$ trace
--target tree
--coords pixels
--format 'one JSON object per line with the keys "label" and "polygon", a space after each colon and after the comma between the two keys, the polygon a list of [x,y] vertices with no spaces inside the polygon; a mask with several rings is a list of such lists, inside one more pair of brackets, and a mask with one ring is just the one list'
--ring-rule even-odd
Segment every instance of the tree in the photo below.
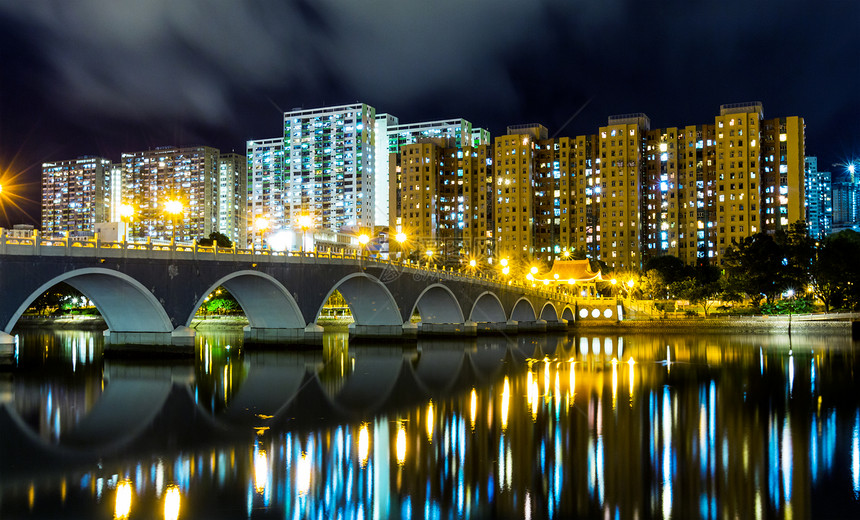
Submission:
{"label": "tree", "polygon": [[667,297],[667,285],[661,273],[656,269],[652,269],[647,271],[640,281],[640,290],[642,294],[650,297],[650,299],[661,299]]}
{"label": "tree", "polygon": [[709,311],[714,302],[722,291],[722,286],[719,279],[702,283],[692,277],[676,282],[670,285],[670,291],[682,299],[688,300],[693,304],[702,306],[705,317],[709,316]]}
{"label": "tree", "polygon": [[807,227],[805,221],[797,221],[789,227],[788,232],[776,232],[774,238],[783,250],[783,270],[789,286],[797,292],[802,291],[810,281],[810,274],[815,254],[815,241],[808,236]]}
{"label": "tree", "polygon": [[850,230],[846,230],[825,238],[818,247],[811,268],[811,282],[815,296],[823,303],[826,313],[832,309],[848,303],[855,307],[860,299],[857,293],[860,286],[860,269],[856,264],[856,259],[860,257],[860,234]]}
{"label": "tree", "polygon": [[671,284],[675,282],[681,281],[693,274],[693,269],[685,264],[680,258],[670,255],[661,256],[649,258],[645,263],[643,270],[647,272],[651,270],[655,270],[659,272],[666,284]]}
{"label": "tree", "polygon": [[217,247],[226,248],[232,248],[233,244],[229,237],[219,232],[211,232],[208,238],[202,238],[202,237],[197,240],[198,244],[205,247],[210,247],[217,243]]}
{"label": "tree", "polygon": [[733,246],[726,252],[725,261],[734,284],[745,293],[754,299],[754,304],[758,305],[758,299],[763,295],[769,304],[791,284],[791,279],[785,269],[785,252],[771,235],[761,232],[745,238],[740,243]]}

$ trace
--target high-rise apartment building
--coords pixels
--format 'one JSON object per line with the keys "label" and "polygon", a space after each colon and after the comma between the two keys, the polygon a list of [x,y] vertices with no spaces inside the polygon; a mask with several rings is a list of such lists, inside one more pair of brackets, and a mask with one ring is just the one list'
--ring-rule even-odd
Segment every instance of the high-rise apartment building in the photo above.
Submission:
{"label": "high-rise apartment building", "polygon": [[220,155],[218,169],[218,231],[226,236],[239,247],[245,247],[247,240],[247,160],[244,155],[230,153]]}
{"label": "high-rise apartment building", "polygon": [[129,236],[135,238],[174,239],[178,241],[187,241],[207,236],[218,229],[218,211],[219,149],[203,146],[181,148],[166,146],[152,150],[122,154],[123,184],[123,203],[132,206],[134,213],[129,219]]}
{"label": "high-rise apartment building", "polygon": [[375,194],[374,199],[375,206],[374,213],[374,225],[379,226],[387,226],[389,222],[389,150],[388,133],[390,128],[396,127],[399,123],[399,118],[390,114],[377,114],[375,121],[375,152],[374,183]]}
{"label": "high-rise apartment building", "polygon": [[493,151],[495,200],[493,205],[495,225],[494,235],[496,255],[500,257],[512,257],[522,259],[531,259],[535,251],[535,206],[534,185],[537,167],[537,142],[547,139],[547,129],[541,125],[528,124],[508,127],[507,134],[495,138]]}
{"label": "high-rise apartment building", "polygon": [[390,163],[390,198],[392,202],[389,227],[396,232],[404,232],[410,239],[406,245],[410,250],[436,252],[439,262],[456,263],[461,259],[491,256],[492,249],[492,226],[490,220],[492,201],[492,170],[489,146],[458,146],[453,138],[421,138],[415,143],[402,145],[399,153],[392,153]]}
{"label": "high-rise apartment building", "polygon": [[816,240],[820,240],[832,233],[833,204],[832,199],[832,180],[830,171],[819,171],[817,157],[809,156],[805,157],[806,171],[806,215],[807,229],[809,236]]}
{"label": "high-rise apartment building", "polygon": [[96,223],[105,222],[110,218],[111,176],[111,161],[101,157],[86,156],[77,159],[43,163],[41,179],[41,228],[43,233],[56,234],[68,232],[72,235],[80,235],[94,232]]}
{"label": "high-rise apartment building", "polygon": [[247,207],[246,230],[248,241],[258,248],[262,246],[263,236],[267,231],[274,232],[287,228],[289,204],[289,180],[285,170],[285,153],[284,138],[278,137],[247,142],[246,152],[247,162]]}
{"label": "high-rise apartment building", "polygon": [[599,245],[599,258],[613,269],[639,269],[642,261],[642,242],[644,227],[643,213],[646,194],[645,133],[650,130],[650,120],[644,113],[610,116],[606,127],[600,127],[597,141],[599,146],[593,172],[594,178],[593,193],[593,213],[596,219],[594,243]]}
{"label": "high-rise apartment building", "polygon": [[304,110],[295,110],[284,114],[284,162],[286,205],[282,221],[271,215],[267,215],[275,224],[295,228],[301,215],[306,215],[313,219],[313,227],[337,232],[349,228],[370,228],[374,225],[375,109],[365,104],[355,104]]}

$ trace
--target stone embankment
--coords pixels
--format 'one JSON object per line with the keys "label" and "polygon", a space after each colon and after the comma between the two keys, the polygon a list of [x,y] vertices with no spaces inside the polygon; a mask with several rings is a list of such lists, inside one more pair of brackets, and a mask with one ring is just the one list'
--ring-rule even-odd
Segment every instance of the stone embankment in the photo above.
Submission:
{"label": "stone embankment", "polygon": [[808,334],[827,334],[850,335],[852,331],[852,324],[857,324],[860,316],[853,314],[845,315],[800,315],[791,317],[785,316],[754,316],[707,318],[698,317],[668,318],[649,318],[639,317],[618,322],[577,321],[574,327],[578,330],[641,333],[650,333],[654,332],[667,333],[675,332],[687,334],[692,332],[707,333],[736,333],[771,334],[788,333],[790,327],[791,333]]}

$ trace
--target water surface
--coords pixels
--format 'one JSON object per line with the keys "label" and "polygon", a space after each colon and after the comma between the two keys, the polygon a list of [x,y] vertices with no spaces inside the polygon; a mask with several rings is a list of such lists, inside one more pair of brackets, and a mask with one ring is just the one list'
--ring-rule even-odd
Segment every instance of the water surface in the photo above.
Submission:
{"label": "water surface", "polygon": [[843,337],[750,335],[553,335],[349,345],[344,334],[327,334],[323,349],[244,351],[239,333],[200,334],[195,359],[176,362],[103,359],[99,333],[45,330],[20,335],[18,348],[0,364],[0,518],[567,518],[847,518],[860,516],[860,400],[856,344]]}

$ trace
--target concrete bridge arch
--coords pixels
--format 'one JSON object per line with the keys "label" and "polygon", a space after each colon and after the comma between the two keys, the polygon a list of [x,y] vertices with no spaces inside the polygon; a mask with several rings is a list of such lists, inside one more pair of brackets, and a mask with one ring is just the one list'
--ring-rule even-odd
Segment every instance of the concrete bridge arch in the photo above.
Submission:
{"label": "concrete bridge arch", "polygon": [[440,324],[463,323],[464,319],[463,312],[457,299],[449,287],[438,283],[429,286],[422,291],[417,300],[411,314],[418,310],[422,324]]}
{"label": "concrete bridge arch", "polygon": [[170,336],[174,329],[170,319],[161,304],[150,291],[134,278],[122,272],[103,268],[89,267],[74,270],[61,274],[44,283],[34,290],[26,297],[5,326],[4,331],[10,332],[26,309],[42,294],[57,284],[64,282],[73,287],[93,302],[111,331],[130,334],[165,335]]}
{"label": "concrete bridge arch", "polygon": [[533,304],[526,297],[521,297],[515,303],[511,313],[510,319],[513,321],[531,322],[536,320],[536,313]]}
{"label": "concrete bridge arch", "polygon": [[299,328],[304,329],[306,324],[301,312],[295,300],[288,290],[276,279],[268,274],[250,270],[241,270],[223,277],[212,284],[199,298],[184,325],[190,326],[196,312],[204,303],[209,295],[220,286],[226,288],[236,299],[244,311],[251,328],[288,329]]}

